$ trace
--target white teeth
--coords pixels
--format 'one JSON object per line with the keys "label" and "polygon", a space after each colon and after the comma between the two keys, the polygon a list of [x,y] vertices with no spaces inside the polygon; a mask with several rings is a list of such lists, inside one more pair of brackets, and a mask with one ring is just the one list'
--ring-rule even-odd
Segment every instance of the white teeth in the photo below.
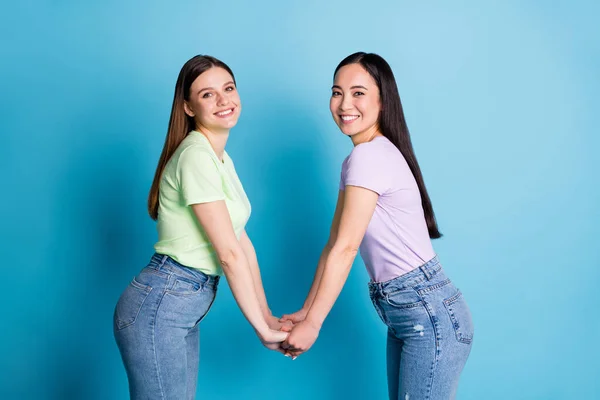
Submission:
{"label": "white teeth", "polygon": [[354,120],[358,118],[358,116],[341,116],[342,120],[347,121],[349,121]]}
{"label": "white teeth", "polygon": [[234,110],[230,109],[222,112],[217,113],[218,116],[224,116],[229,114],[233,112],[233,111]]}

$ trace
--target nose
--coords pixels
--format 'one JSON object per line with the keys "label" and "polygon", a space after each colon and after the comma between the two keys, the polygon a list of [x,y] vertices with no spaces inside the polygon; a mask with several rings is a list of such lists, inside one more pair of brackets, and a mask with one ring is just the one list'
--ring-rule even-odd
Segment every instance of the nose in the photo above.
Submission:
{"label": "nose", "polygon": [[218,98],[217,99],[217,105],[220,106],[224,106],[228,104],[229,103],[229,99],[228,95],[224,94],[225,93],[220,93]]}
{"label": "nose", "polygon": [[352,104],[352,100],[350,96],[343,96],[339,107],[340,111],[344,111],[353,108]]}

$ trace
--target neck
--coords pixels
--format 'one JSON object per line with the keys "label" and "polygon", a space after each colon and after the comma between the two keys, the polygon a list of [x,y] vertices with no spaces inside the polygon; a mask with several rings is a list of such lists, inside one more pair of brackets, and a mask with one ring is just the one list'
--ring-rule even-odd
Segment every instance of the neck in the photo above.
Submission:
{"label": "neck", "polygon": [[369,142],[375,138],[375,137],[382,136],[382,134],[379,130],[377,123],[370,128],[364,131],[351,136],[352,141],[354,146],[364,143]]}
{"label": "neck", "polygon": [[204,135],[209,141],[215,153],[221,162],[223,159],[225,147],[228,139],[229,134],[229,130],[225,130],[221,131],[210,130],[202,126],[197,126],[196,130]]}

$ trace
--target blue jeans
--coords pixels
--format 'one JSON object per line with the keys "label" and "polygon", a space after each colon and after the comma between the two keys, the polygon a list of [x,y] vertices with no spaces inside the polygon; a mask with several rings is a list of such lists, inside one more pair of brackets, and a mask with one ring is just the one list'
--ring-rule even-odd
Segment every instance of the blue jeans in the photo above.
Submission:
{"label": "blue jeans", "polygon": [[124,363],[128,378],[131,399],[195,399],[199,361],[199,324],[209,310],[215,298],[219,277],[209,276],[199,271],[183,266],[167,256],[155,254],[147,265],[131,282],[122,294],[116,306],[114,317],[114,335]]}
{"label": "blue jeans", "polygon": [[461,293],[444,274],[441,265],[436,257],[420,267],[397,278],[384,282],[369,282],[370,297],[381,319],[388,326],[387,345],[387,367],[389,398],[395,400],[447,400],[455,398],[460,374],[470,353],[473,336],[473,325],[469,309]]}

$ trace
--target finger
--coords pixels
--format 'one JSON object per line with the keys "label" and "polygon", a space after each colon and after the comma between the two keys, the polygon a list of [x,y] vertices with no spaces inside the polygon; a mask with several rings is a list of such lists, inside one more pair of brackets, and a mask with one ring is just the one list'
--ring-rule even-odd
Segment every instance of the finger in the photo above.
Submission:
{"label": "finger", "polygon": [[280,326],[280,331],[285,332],[291,332],[292,330],[292,326],[287,324]]}
{"label": "finger", "polygon": [[271,333],[269,342],[272,343],[277,343],[285,341],[288,338],[289,334],[288,332],[271,330]]}
{"label": "finger", "polygon": [[299,322],[301,321],[299,317],[295,314],[291,314],[289,315],[283,315],[281,319],[280,318],[280,322],[284,322],[288,321],[294,323],[294,324]]}
{"label": "finger", "polygon": [[283,325],[286,325],[292,327],[295,325],[292,321],[288,320],[284,322],[283,321]]}

